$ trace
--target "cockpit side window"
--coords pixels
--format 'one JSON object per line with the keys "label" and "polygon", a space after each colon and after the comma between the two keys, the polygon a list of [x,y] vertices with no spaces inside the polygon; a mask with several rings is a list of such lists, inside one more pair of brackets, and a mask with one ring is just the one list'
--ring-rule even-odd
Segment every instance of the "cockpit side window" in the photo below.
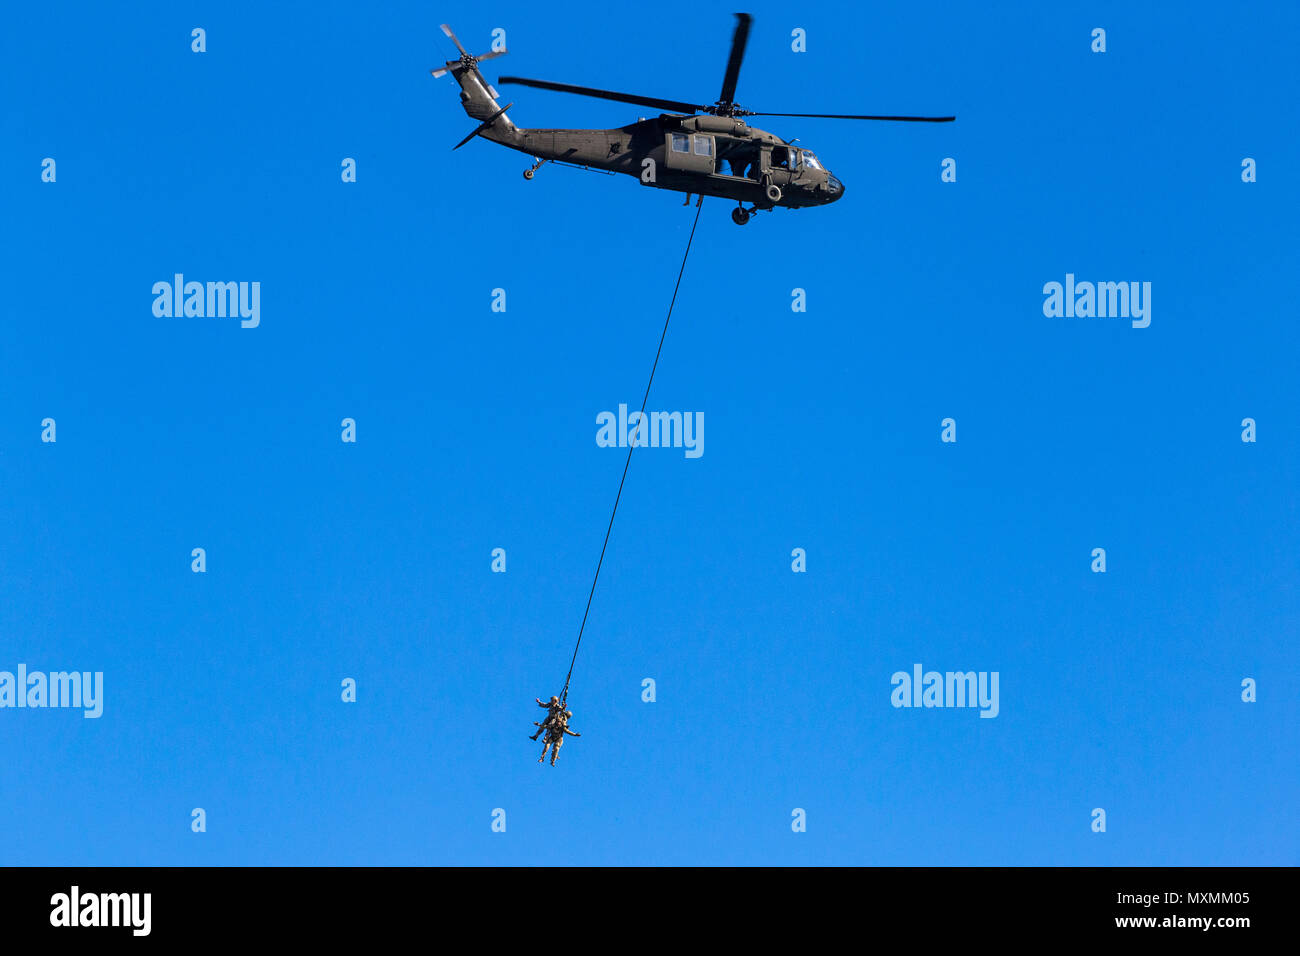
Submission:
{"label": "cockpit side window", "polygon": [[816,157],[811,151],[804,150],[800,152],[802,163],[810,168],[819,170],[823,169]]}

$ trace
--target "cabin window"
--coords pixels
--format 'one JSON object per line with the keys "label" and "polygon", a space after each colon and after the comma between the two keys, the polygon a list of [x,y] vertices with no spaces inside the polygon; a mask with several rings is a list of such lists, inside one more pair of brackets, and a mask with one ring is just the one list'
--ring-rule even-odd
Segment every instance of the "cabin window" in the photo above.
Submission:
{"label": "cabin window", "polygon": [[690,153],[689,137],[685,134],[677,133],[671,133],[671,140],[672,148],[673,152]]}
{"label": "cabin window", "polygon": [[697,134],[694,138],[694,154],[701,156],[712,156],[713,151],[711,137]]}

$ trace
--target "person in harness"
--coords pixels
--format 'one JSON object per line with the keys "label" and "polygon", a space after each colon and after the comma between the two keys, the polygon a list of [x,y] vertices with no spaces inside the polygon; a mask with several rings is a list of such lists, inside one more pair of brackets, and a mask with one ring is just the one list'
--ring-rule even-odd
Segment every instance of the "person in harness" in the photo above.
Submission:
{"label": "person in harness", "polygon": [[542,722],[534,721],[535,725],[539,728],[537,732],[530,736],[530,739],[535,741],[544,731],[548,731],[554,724],[557,717],[562,711],[563,707],[558,696],[552,696],[548,702],[542,702],[539,698],[535,698],[538,706],[549,710],[546,717]]}
{"label": "person in harness", "polygon": [[538,762],[544,762],[548,748],[551,750],[551,765],[554,766],[558,757],[559,750],[563,743],[565,734],[580,738],[581,734],[568,729],[568,722],[572,715],[571,711],[566,710],[557,715],[556,720],[548,731],[544,743],[544,748]]}

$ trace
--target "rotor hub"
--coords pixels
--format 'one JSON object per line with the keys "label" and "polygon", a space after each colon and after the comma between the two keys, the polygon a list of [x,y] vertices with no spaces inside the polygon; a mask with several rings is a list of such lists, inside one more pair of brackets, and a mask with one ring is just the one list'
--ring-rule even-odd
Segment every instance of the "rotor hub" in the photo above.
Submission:
{"label": "rotor hub", "polygon": [[752,111],[742,108],[733,102],[727,101],[719,101],[709,107],[705,107],[703,111],[713,115],[727,117],[731,118],[757,115]]}

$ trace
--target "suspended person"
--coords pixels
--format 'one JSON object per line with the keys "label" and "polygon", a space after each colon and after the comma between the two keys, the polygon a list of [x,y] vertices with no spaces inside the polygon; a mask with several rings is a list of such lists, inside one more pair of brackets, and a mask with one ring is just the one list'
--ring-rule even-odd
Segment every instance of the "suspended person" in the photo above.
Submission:
{"label": "suspended person", "polygon": [[552,727],[563,709],[558,696],[553,695],[548,702],[542,702],[539,698],[535,698],[538,706],[549,710],[546,717],[542,722],[533,721],[539,730],[529,738],[535,741],[540,734]]}
{"label": "suspended person", "polygon": [[557,721],[548,732],[544,742],[544,748],[538,762],[544,762],[548,747],[551,751],[551,766],[555,765],[565,734],[580,738],[581,734],[568,729],[568,722],[572,715],[572,711],[565,711],[557,716]]}

